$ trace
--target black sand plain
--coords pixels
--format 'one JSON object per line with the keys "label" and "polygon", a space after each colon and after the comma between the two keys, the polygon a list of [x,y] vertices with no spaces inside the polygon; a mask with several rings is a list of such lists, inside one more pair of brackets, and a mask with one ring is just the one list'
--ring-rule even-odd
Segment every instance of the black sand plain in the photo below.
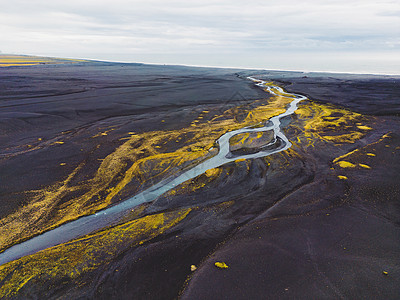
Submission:
{"label": "black sand plain", "polygon": [[[148,203],[138,206],[122,223],[93,234],[0,266],[0,297],[7,299],[351,299],[399,299],[400,288],[400,78],[395,76],[354,75],[203,68],[93,62],[80,62],[72,64],[48,64],[26,67],[2,67],[0,73],[0,251],[69,221],[123,201],[166,177],[171,176],[215,154],[215,140],[227,130],[266,120],[261,118],[276,110],[285,108],[285,103],[254,85],[246,76],[271,80],[288,91],[307,95],[309,100],[300,103],[298,112],[282,121],[285,134],[294,145],[288,150],[263,158],[236,161],[207,172]],[[217,268],[215,262],[224,262],[229,268]]]}

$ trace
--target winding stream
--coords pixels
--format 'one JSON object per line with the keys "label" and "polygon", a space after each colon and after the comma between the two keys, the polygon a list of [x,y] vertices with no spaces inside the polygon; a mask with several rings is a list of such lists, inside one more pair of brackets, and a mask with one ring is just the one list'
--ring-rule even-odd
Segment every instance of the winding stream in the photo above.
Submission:
{"label": "winding stream", "polygon": [[[260,87],[269,91],[269,93],[293,99],[285,112],[272,118],[264,123],[262,127],[254,128],[247,127],[225,133],[217,141],[219,148],[219,153],[215,156],[184,172],[178,176],[165,179],[144,191],[116,205],[98,212],[92,215],[86,216],[65,224],[26,241],[11,247],[0,254],[0,265],[37,252],[56,245],[64,243],[83,236],[115,223],[122,219],[131,209],[140,204],[153,201],[160,196],[184,182],[200,175],[210,169],[218,167],[238,159],[247,159],[263,157],[286,150],[292,145],[280,128],[282,118],[293,114],[296,110],[299,102],[308,98],[302,95],[285,93],[279,86],[266,85],[266,81],[258,80],[251,77],[247,77]],[[268,131],[273,130],[275,139],[263,148],[270,148],[252,154],[236,155],[230,152],[229,145],[230,138],[237,134]],[[274,149],[270,149],[274,144],[278,145]]]}

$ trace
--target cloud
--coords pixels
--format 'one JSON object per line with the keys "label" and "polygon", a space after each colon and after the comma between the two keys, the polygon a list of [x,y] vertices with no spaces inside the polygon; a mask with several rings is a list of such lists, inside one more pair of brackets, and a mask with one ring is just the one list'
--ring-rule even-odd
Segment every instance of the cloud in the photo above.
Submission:
{"label": "cloud", "polygon": [[[322,57],[328,53],[370,53],[370,59],[387,51],[400,53],[400,18],[397,18],[400,7],[399,1],[382,1],[358,0],[354,1],[330,0],[325,1],[305,0],[300,2],[291,0],[271,1],[254,1],[247,3],[238,0],[202,1],[172,1],[150,0],[144,1],[114,0],[58,1],[38,0],[34,1],[14,0],[0,5],[0,29],[2,33],[1,48],[6,52],[116,60],[175,63],[241,66],[253,64],[253,57],[266,64],[266,55],[279,55],[287,57],[295,53],[305,55],[319,53]],[[332,66],[338,65],[332,60]]]}

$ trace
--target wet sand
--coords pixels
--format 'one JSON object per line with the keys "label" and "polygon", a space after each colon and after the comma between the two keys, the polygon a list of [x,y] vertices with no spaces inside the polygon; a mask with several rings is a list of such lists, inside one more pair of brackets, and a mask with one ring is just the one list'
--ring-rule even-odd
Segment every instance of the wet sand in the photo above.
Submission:
{"label": "wet sand", "polygon": [[[125,200],[161,180],[213,155],[213,139],[224,133],[215,129],[223,124],[227,130],[250,123],[287,104],[256,87],[245,77],[258,75],[260,79],[271,79],[288,91],[308,95],[311,100],[301,103],[299,113],[282,120],[284,133],[294,145],[288,150],[265,158],[234,161],[199,176],[179,186],[150,203],[139,206],[117,226],[4,265],[0,267],[0,294],[5,298],[175,299],[180,295],[183,299],[348,298],[396,298],[399,293],[400,232],[399,228],[400,132],[398,78],[360,76],[349,78],[343,75],[308,76],[287,72],[269,72],[90,62],[71,65],[46,65],[1,69],[0,130],[0,200],[2,223],[1,250],[69,220]],[[218,261],[227,263],[228,269],[219,269],[213,264]],[[9,228],[24,228],[20,233],[13,235]]]}

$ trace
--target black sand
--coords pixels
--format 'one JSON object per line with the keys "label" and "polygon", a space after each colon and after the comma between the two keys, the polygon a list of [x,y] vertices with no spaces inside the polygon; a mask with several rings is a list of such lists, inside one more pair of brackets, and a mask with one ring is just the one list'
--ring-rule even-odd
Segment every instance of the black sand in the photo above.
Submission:
{"label": "black sand", "polygon": [[[400,138],[400,78],[321,74],[309,75],[286,72],[272,72],[100,63],[69,65],[0,68],[0,175],[0,216],[4,218],[22,207],[29,199],[23,192],[39,189],[64,179],[82,161],[85,165],[76,181],[82,180],[97,170],[100,161],[121,144],[128,130],[138,133],[186,128],[201,111],[208,110],[214,117],[232,107],[254,104],[253,99],[267,99],[271,97],[244,78],[247,74],[275,80],[289,91],[305,94],[319,103],[333,103],[364,114],[363,125],[373,128],[353,143],[335,144],[313,138],[312,144],[297,143],[288,151],[266,158],[231,163],[221,167],[221,173],[212,181],[201,175],[192,183],[205,185],[188,193],[163,196],[146,206],[138,217],[185,208],[192,209],[185,219],[159,236],[136,245],[122,249],[113,259],[81,274],[77,279],[53,278],[42,274],[26,283],[8,298],[121,299],[302,299],[397,299],[400,292]],[[288,137],[294,142],[304,124],[300,117],[294,116],[286,121]],[[345,159],[370,167],[340,168],[333,159],[359,148]],[[121,192],[120,201],[132,195],[133,187],[128,187]],[[213,264],[218,261],[227,263],[228,269],[219,269]],[[350,129],[342,128],[324,129],[330,132],[343,133]],[[98,138],[91,138],[111,127],[115,129]],[[7,278],[1,278],[0,289],[7,283]],[[167,145],[172,152],[178,144]],[[197,269],[192,273],[190,265],[195,265]]]}

